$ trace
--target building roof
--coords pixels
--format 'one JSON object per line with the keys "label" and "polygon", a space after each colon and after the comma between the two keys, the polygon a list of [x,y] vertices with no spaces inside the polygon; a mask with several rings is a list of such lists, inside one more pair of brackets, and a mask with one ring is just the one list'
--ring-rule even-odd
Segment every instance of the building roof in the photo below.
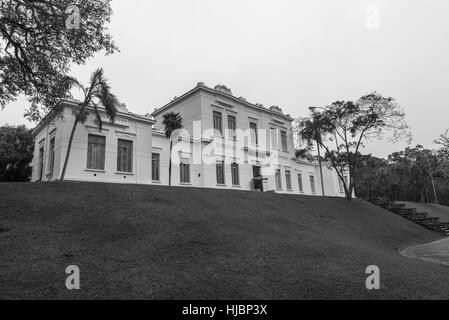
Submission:
{"label": "building roof", "polygon": [[196,93],[201,91],[205,91],[216,95],[220,95],[233,100],[236,102],[263,112],[281,117],[289,121],[295,120],[289,115],[285,115],[282,111],[278,106],[272,106],[269,108],[264,107],[262,104],[256,104],[248,102],[244,97],[238,97],[234,96],[229,88],[223,85],[218,85],[213,88],[206,86],[203,82],[199,82],[196,87],[185,93],[179,97],[176,97],[171,101],[167,104],[155,110],[151,115],[155,117],[165,110],[169,108],[184,99]]}
{"label": "building roof", "polygon": [[[57,112],[60,110],[57,106],[64,106],[73,107],[79,105],[81,101],[74,99],[61,99],[57,104],[53,110],[48,113],[39,123],[33,130],[32,133],[34,136],[39,133],[42,128],[55,116],[55,112]],[[150,114],[144,115],[139,115],[128,111],[125,104],[121,104],[117,109],[117,116],[121,116],[133,120],[145,122],[152,124],[155,124],[156,122],[151,116]],[[102,110],[101,106],[99,110]]]}

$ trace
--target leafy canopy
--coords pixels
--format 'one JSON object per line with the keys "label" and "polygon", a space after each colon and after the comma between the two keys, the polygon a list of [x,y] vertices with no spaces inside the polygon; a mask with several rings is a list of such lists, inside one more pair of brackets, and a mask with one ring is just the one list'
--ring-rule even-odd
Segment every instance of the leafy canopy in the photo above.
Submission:
{"label": "leafy canopy", "polygon": [[[374,92],[360,98],[357,102],[347,101],[337,101],[324,108],[313,108],[309,117],[298,119],[296,128],[300,139],[307,142],[310,147],[315,140],[325,152],[322,160],[326,161],[337,173],[344,187],[347,198],[350,199],[354,189],[354,174],[357,169],[357,164],[361,149],[370,140],[387,138],[390,142],[405,138],[411,138],[405,119],[405,114],[393,98],[388,98]],[[349,170],[350,179],[347,183],[344,177]]]}
{"label": "leafy canopy", "polygon": [[[60,84],[67,83],[65,79],[72,63],[83,64],[96,53],[103,49],[108,55],[118,50],[107,30],[106,25],[110,20],[112,12],[109,0],[1,0],[0,5],[0,108],[4,108],[9,102],[16,100],[19,95],[23,94],[30,100],[31,106],[25,115],[30,121],[38,121],[55,105],[57,101],[68,96],[67,88]],[[79,28],[66,28],[66,22],[74,12],[67,11],[68,7],[75,5],[79,10],[80,23]]]}
{"label": "leafy canopy", "polygon": [[0,128],[0,182],[26,181],[30,181],[31,172],[31,168],[30,164],[33,156],[33,150],[34,146],[32,132],[23,125],[17,127],[6,125],[1,127]]}
{"label": "leafy canopy", "polygon": [[166,137],[170,138],[172,134],[175,130],[181,129],[183,128],[181,115],[178,113],[172,112],[170,112],[163,115],[163,122],[162,122],[165,127],[164,129]]}

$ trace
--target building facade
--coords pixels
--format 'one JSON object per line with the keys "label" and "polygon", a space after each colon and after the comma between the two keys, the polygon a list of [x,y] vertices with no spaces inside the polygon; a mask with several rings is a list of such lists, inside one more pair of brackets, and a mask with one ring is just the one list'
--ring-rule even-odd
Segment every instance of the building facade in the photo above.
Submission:
{"label": "building facade", "polygon": [[[66,180],[72,180],[169,185],[170,140],[172,143],[171,159],[172,163],[171,185],[176,186],[213,188],[222,189],[271,191],[281,193],[323,195],[319,165],[295,157],[292,123],[293,119],[276,106],[267,108],[260,104],[250,103],[242,97],[235,97],[227,87],[221,85],[211,88],[199,82],[196,87],[146,116],[134,115],[123,106],[113,124],[104,116],[103,130],[99,132],[93,116],[82,124],[78,124],[67,169]],[[60,178],[74,116],[72,111],[77,101],[64,101],[63,111],[40,125],[34,130],[35,146],[32,181],[52,181]],[[344,191],[335,172],[323,165],[324,194],[328,196],[344,196]],[[175,131],[169,140],[165,135],[163,121],[164,115],[170,112],[180,113],[184,129]]]}
{"label": "building facade", "polygon": [[[152,125],[156,122],[149,117],[141,116],[130,113],[124,105],[118,111],[115,121],[111,124],[105,112],[102,116],[103,126],[101,132],[95,122],[95,117],[93,113],[89,114],[84,123],[78,123],[73,140],[65,177],[66,180],[137,183],[151,184],[151,165]],[[73,111],[78,102],[73,100],[66,100],[61,102],[61,106],[56,113],[52,114],[34,129],[35,145],[34,151],[32,181],[54,181],[60,179],[69,141],[70,135],[75,118]]]}

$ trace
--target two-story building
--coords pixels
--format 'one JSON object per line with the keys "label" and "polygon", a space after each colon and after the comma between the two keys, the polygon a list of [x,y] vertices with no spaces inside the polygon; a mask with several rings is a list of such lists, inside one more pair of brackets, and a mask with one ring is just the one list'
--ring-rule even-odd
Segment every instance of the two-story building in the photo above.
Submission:
{"label": "two-story building", "polygon": [[[182,119],[183,129],[176,132],[171,137],[172,145],[171,160],[172,164],[171,185],[242,190],[259,189],[281,193],[323,195],[319,165],[295,157],[292,123],[293,119],[276,106],[267,108],[260,104],[251,103],[242,97],[235,97],[229,88],[221,85],[211,88],[199,82],[196,87],[154,111],[151,116],[142,116],[131,113],[123,106],[120,110],[114,123],[108,122],[105,114],[102,132],[98,130],[93,116],[78,126],[73,142],[65,180],[75,180],[169,185],[170,141],[165,135],[163,121],[164,115],[170,112],[180,113]],[[33,181],[50,181],[59,179],[68,144],[70,132],[74,117],[72,110],[77,101],[63,101],[62,112],[51,115],[34,130],[35,140],[35,151],[33,163]],[[330,196],[345,196],[335,172],[323,165],[323,176],[324,194]]]}

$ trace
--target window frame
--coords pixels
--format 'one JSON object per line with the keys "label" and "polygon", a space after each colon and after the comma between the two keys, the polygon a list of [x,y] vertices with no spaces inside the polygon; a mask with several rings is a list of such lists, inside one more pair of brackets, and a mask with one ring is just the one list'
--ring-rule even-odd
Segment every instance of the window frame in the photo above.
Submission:
{"label": "window frame", "polygon": [[278,147],[278,130],[275,128],[271,127],[270,130],[270,137],[271,149],[277,149]]}
{"label": "window frame", "polygon": [[[213,122],[214,134],[223,136],[223,117],[221,112],[213,110]],[[216,123],[216,119],[220,120],[219,121],[219,123]],[[218,127],[220,128],[216,128],[216,125],[220,126]]]}
{"label": "window frame", "polygon": [[[88,134],[87,150],[87,154],[86,169],[91,170],[95,170],[104,171],[105,169],[105,163],[106,151],[105,153],[106,145],[106,137],[102,135]],[[95,167],[99,164],[94,161],[97,154],[94,155],[95,152],[100,152],[100,163],[99,167]],[[104,142],[102,143],[101,143],[90,141],[91,138],[99,138]],[[99,146],[99,151],[95,148]],[[89,158],[89,155],[94,158]],[[91,146],[94,146],[92,150]]]}
{"label": "window frame", "polygon": [[240,181],[239,168],[239,164],[235,162],[231,163],[231,171],[232,185],[235,186],[240,186]]}
{"label": "window frame", "polygon": [[152,177],[152,181],[160,182],[160,153],[152,153],[152,168],[151,166],[152,171],[151,173]]}
{"label": "window frame", "polygon": [[[234,139],[236,139],[236,135],[237,123],[236,125],[237,120],[235,116],[231,115],[229,115],[227,116],[228,120],[228,124],[229,138]],[[231,128],[231,123],[233,123],[233,128]],[[229,120],[233,119],[232,120],[232,121]]]}
{"label": "window frame", "polygon": [[[258,127],[256,122],[251,121],[249,124],[250,124],[250,138],[251,144],[256,145],[258,145]],[[254,125],[254,129],[253,127]]]}
{"label": "window frame", "polygon": [[288,145],[287,136],[287,132],[283,130],[280,131],[281,141],[281,145],[282,151],[287,152],[288,152]]}
{"label": "window frame", "polygon": [[[216,177],[217,185],[224,185],[226,184],[225,173],[225,164],[223,160],[219,160],[217,161],[216,162]],[[219,168],[222,168],[220,172]],[[220,181],[221,180],[223,181]]]}
{"label": "window frame", "polygon": [[179,164],[180,180],[180,184],[189,184],[191,183],[190,164],[188,160],[182,159],[180,165]]}
{"label": "window frame", "polygon": [[288,191],[292,190],[291,175],[291,171],[289,170],[285,170],[286,187]]}
{"label": "window frame", "polygon": [[297,176],[298,182],[299,192],[302,193],[304,192],[303,184],[303,180],[302,173],[298,173]]}
{"label": "window frame", "polygon": [[316,194],[317,193],[316,189],[316,185],[315,176],[313,175],[309,175],[309,179],[311,188],[311,192],[312,194]]}
{"label": "window frame", "polygon": [[54,169],[55,153],[55,136],[54,136],[50,138],[49,153],[48,166],[48,170],[47,175],[48,175],[52,174]]}
{"label": "window frame", "polygon": [[281,169],[275,169],[275,179],[276,189],[278,190],[282,190],[282,184]]}
{"label": "window frame", "polygon": [[[119,138],[117,141],[117,171],[121,173],[133,173],[134,148],[134,141],[132,140]],[[125,149],[128,154],[128,160],[129,162],[127,167],[125,169],[122,163],[123,158],[123,154],[121,150],[120,149],[120,143],[122,142],[129,143],[131,147],[132,148],[127,148]]]}
{"label": "window frame", "polygon": [[45,157],[45,140],[43,140],[39,143],[38,150],[38,167],[39,181],[42,181],[44,177]]}

